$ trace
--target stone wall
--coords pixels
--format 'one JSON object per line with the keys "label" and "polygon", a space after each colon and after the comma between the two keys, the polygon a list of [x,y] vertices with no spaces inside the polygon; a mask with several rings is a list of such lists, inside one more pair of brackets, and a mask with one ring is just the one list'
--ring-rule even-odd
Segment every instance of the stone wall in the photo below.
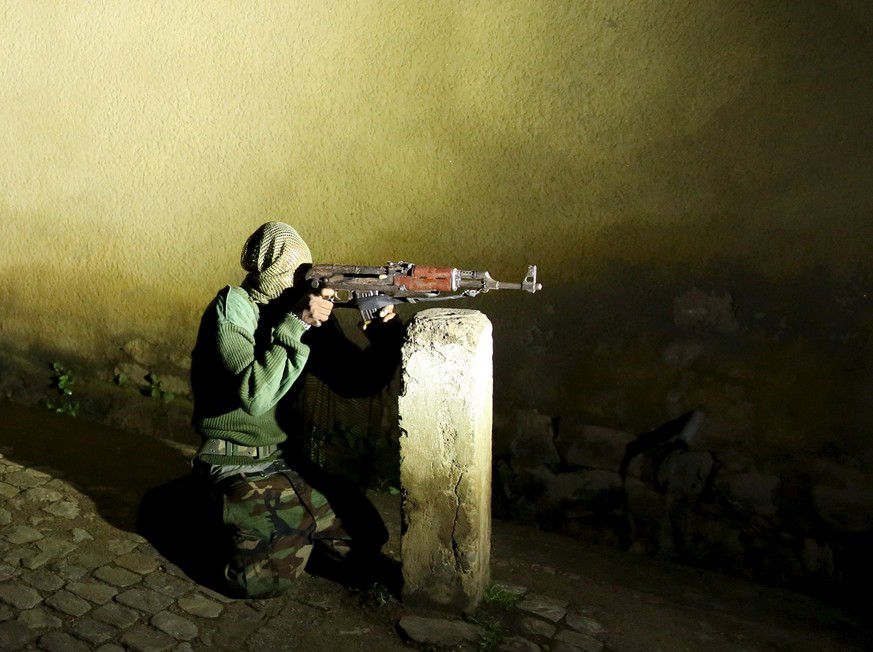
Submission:
{"label": "stone wall", "polygon": [[511,430],[509,449],[495,459],[495,514],[597,543],[801,589],[826,590],[859,589],[873,578],[869,552],[873,539],[873,481],[860,461],[836,447],[756,459],[722,447],[707,437],[707,422],[689,442],[677,436],[639,447],[651,433],[635,434],[589,424],[579,417],[544,415],[532,409],[502,420]]}

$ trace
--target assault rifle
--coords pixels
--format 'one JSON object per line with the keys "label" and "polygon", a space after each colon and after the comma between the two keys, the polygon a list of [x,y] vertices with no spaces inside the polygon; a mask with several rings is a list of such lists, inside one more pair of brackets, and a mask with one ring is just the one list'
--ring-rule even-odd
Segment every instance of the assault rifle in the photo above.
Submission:
{"label": "assault rifle", "polygon": [[377,317],[380,309],[388,305],[402,303],[413,303],[473,297],[491,290],[522,290],[532,293],[542,289],[541,283],[537,282],[537,265],[531,265],[522,283],[499,282],[493,279],[487,271],[468,271],[455,268],[418,265],[402,262],[389,262],[384,266],[364,266],[329,264],[313,264],[304,277],[314,289],[330,288],[334,291],[333,302],[359,309],[365,324]]}

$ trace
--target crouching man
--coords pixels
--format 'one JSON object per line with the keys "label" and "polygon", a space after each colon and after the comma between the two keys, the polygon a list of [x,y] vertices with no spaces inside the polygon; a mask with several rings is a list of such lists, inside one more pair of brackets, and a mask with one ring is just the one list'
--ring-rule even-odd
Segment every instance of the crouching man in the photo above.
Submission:
{"label": "crouching man", "polygon": [[[302,433],[290,431],[279,416],[281,404],[293,400],[302,390],[305,374],[313,374],[341,396],[363,396],[377,392],[390,380],[398,363],[403,328],[389,305],[365,331],[370,345],[364,350],[344,336],[333,315],[329,289],[317,294],[298,281],[312,261],[309,247],[290,225],[272,221],[259,227],[245,242],[240,263],[247,274],[241,285],[224,287],[205,310],[192,356],[193,425],[203,441],[194,461],[195,470],[206,478],[226,531],[226,541],[211,544],[226,546],[224,576],[233,595],[264,598],[282,593],[306,570],[330,569],[327,574],[352,581],[371,568],[388,535],[377,511],[363,499],[349,499],[340,483],[313,469],[299,452]],[[347,517],[339,505],[349,506]]]}

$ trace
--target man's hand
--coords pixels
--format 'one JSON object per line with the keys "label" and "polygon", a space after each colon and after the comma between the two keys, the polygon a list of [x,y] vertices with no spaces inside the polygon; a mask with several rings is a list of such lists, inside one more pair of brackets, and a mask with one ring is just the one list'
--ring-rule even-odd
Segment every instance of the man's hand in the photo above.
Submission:
{"label": "man's hand", "polygon": [[332,311],[334,304],[330,299],[334,295],[334,291],[328,288],[324,288],[320,291],[320,295],[308,294],[303,297],[295,308],[294,312],[303,322],[312,326],[319,327],[328,319]]}
{"label": "man's hand", "polygon": [[384,324],[397,316],[394,310],[394,304],[389,305],[384,307],[379,311],[379,316]]}
{"label": "man's hand", "polygon": [[[381,308],[378,314],[379,320],[383,323],[387,323],[397,316],[396,315],[393,304],[390,304]],[[370,322],[365,322],[360,324],[361,330],[366,330]]]}

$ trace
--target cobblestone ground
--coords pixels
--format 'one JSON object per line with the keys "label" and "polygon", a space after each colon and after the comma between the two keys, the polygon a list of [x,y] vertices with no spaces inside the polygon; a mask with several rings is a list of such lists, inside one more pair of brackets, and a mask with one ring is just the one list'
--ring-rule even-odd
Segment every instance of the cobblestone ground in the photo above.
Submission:
{"label": "cobblestone ground", "polygon": [[215,619],[238,607],[222,595],[193,585],[181,572],[163,559],[142,536],[114,528],[96,514],[92,502],[63,480],[4,458],[0,460],[0,523],[3,529],[0,552],[0,650],[38,649],[61,652],[99,649],[105,652],[124,649],[148,650],[191,649],[197,643],[211,645]]}
{"label": "cobblestone ground", "polygon": [[[306,576],[287,594],[274,600],[233,600],[199,583],[135,530],[136,514],[147,490],[166,483],[184,469],[185,456],[165,445],[55,416],[0,406],[0,558],[0,650],[177,652],[216,650],[251,652],[309,651],[496,650],[503,652],[647,652],[664,651],[749,652],[777,650],[818,652],[873,649],[867,616],[804,596],[585,545],[520,526],[495,522],[491,571],[496,584],[478,612],[462,620],[421,613],[405,613],[402,604],[382,586],[355,592],[318,577]],[[396,496],[373,495],[392,536],[385,553],[399,560],[399,507]]]}

